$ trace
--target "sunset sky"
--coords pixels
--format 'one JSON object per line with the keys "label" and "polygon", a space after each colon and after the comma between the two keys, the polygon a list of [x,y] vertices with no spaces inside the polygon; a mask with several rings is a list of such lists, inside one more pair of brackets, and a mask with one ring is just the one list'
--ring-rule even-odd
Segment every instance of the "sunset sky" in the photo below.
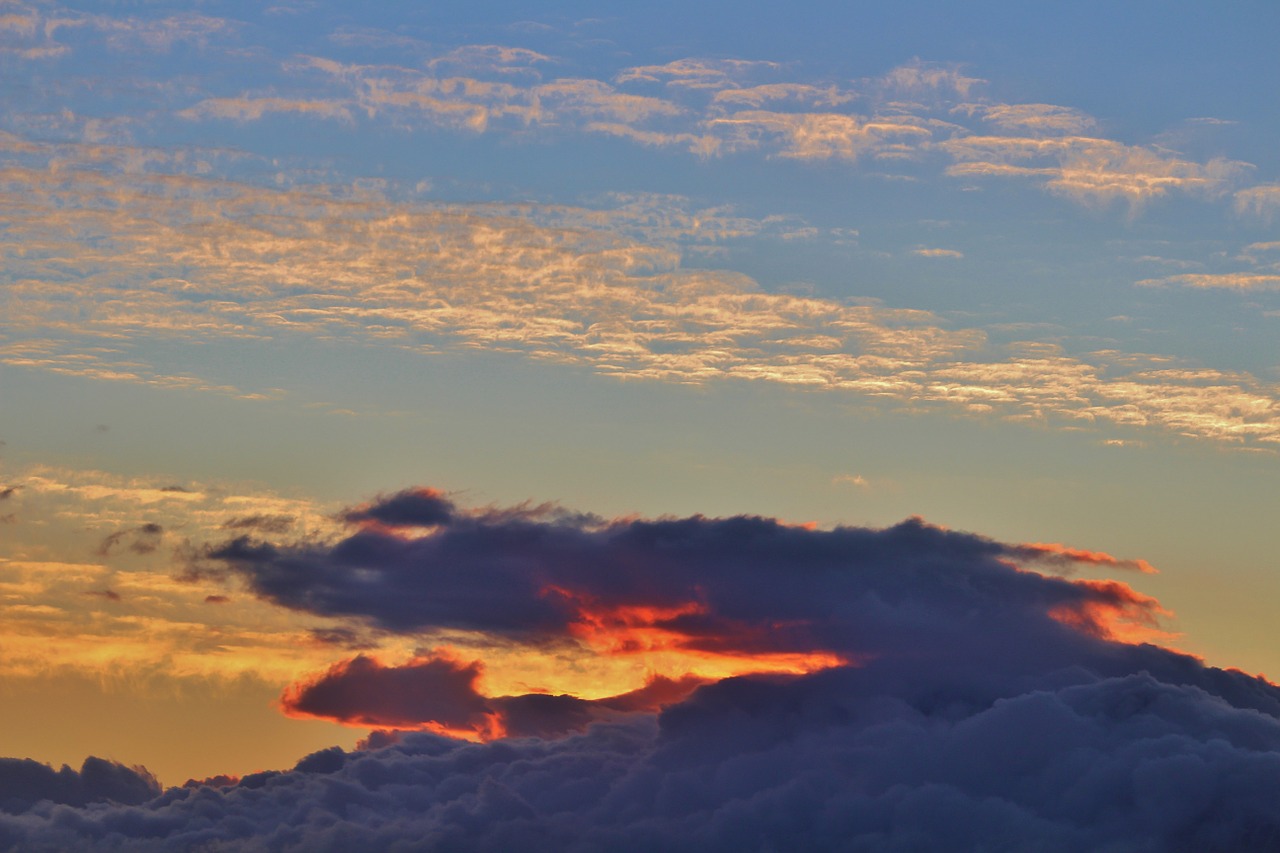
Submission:
{"label": "sunset sky", "polygon": [[1146,641],[1250,674],[1280,675],[1274,628],[1280,576],[1280,112],[1275,107],[1280,7],[1268,2],[771,4],[691,3],[214,3],[0,3],[0,755],[77,768],[88,755],[148,768],[162,783],[283,769],[330,745],[349,750],[374,729],[420,729],[476,739],[549,732],[522,717],[538,694],[575,696],[578,722],[669,705],[730,674],[847,671],[900,647],[854,625],[872,617],[830,599],[853,591],[814,567],[835,554],[963,553],[963,565],[1006,566],[1056,623],[1114,644]]}

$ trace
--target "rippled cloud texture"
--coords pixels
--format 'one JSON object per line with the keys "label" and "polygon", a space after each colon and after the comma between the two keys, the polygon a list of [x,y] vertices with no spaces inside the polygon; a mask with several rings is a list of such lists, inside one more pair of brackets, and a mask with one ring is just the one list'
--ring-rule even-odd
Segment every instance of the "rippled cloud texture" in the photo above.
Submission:
{"label": "rippled cloud texture", "polygon": [[[1121,562],[1107,555],[1045,544],[1013,545],[912,520],[885,529],[796,527],[763,516],[606,519],[549,505],[466,509],[435,489],[411,489],[343,511],[346,530],[323,540],[282,538],[261,530],[209,545],[190,559],[188,582],[239,584],[276,606],[343,619],[351,628],[422,637],[443,629],[472,632],[500,655],[513,643],[546,654],[572,644],[580,657],[667,653],[670,669],[625,694],[591,699],[545,690],[514,696],[485,695],[483,659],[439,650],[394,663],[363,652],[287,689],[282,710],[380,727],[356,752],[326,749],[288,770],[198,781],[162,793],[146,773],[90,758],[80,774],[12,760],[1,764],[0,844],[20,848],[170,849],[223,844],[284,850],[391,849],[408,841],[425,848],[522,849],[970,849],[978,843],[1066,850],[1260,849],[1280,838],[1273,804],[1280,761],[1280,687],[1138,639],[1159,634],[1160,605],[1121,582],[1080,580],[1030,570],[1038,564]],[[701,668],[709,661],[741,673],[717,678]]]}

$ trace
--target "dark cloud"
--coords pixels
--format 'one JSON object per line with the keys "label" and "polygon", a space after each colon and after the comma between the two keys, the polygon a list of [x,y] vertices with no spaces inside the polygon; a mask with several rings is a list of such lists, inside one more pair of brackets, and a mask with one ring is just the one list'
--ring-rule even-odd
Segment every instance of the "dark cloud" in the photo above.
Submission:
{"label": "dark cloud", "polygon": [[164,530],[161,525],[154,523],[146,523],[134,528],[115,532],[104,538],[98,547],[97,552],[98,556],[109,556],[121,543],[128,542],[127,547],[130,552],[141,555],[153,553],[159,546],[163,537]]}
{"label": "dark cloud", "polygon": [[346,510],[342,515],[343,519],[351,523],[372,522],[389,527],[433,526],[447,524],[454,518],[455,505],[436,490],[428,488],[408,489],[365,505]]}
{"label": "dark cloud", "polygon": [[354,650],[358,649],[365,650],[375,648],[376,644],[367,639],[362,633],[350,628],[315,628],[308,631],[312,639],[319,644],[328,645]]}
{"label": "dark cloud", "polygon": [[808,530],[757,517],[605,521],[567,514],[459,510],[435,526],[375,520],[369,506],[350,536],[329,545],[236,539],[210,551],[209,559],[229,564],[259,596],[293,608],[394,632],[467,627],[510,642],[580,644],[582,654],[624,654],[661,642],[690,654],[827,654],[849,662],[801,675],[756,674],[709,683],[667,672],[631,694],[596,700],[553,694],[487,697],[481,662],[428,653],[397,666],[360,654],[288,689],[281,704],[292,712],[386,728],[423,728],[505,737],[474,744],[424,731],[376,732],[356,752],[324,749],[287,770],[192,784],[133,805],[73,807],[24,801],[0,819],[0,849],[534,850],[1167,851],[1280,850],[1280,688],[1259,678],[1217,668],[1157,645],[1122,641],[1130,630],[1150,629],[1161,613],[1157,603],[1121,583],[1043,576],[1015,566],[1044,546],[1008,545],[912,520],[888,529]]}
{"label": "dark cloud", "polygon": [[331,719],[345,724],[394,729],[430,729],[461,737],[491,739],[498,737],[554,737],[585,728],[591,723],[633,711],[653,711],[684,699],[707,680],[689,676],[677,680],[654,675],[644,687],[616,696],[589,701],[563,694],[533,693],[515,696],[487,697],[477,687],[484,670],[480,661],[463,662],[449,655],[423,655],[400,666],[385,665],[374,658],[363,654],[334,665],[326,673],[291,686],[281,698],[281,707],[288,714]]}
{"label": "dark cloud", "polygon": [[216,594],[209,594],[204,599],[204,603],[215,604],[222,604],[230,602],[230,598],[224,595]]}
{"label": "dark cloud", "polygon": [[275,515],[257,514],[255,515],[234,517],[224,522],[221,526],[223,530],[254,530],[264,533],[282,534],[291,530],[296,520],[295,516],[285,515]]}
{"label": "dark cloud", "polygon": [[387,667],[370,657],[360,655],[339,663],[316,679],[295,685],[282,697],[282,706],[288,713],[333,718],[354,724],[385,728],[415,728],[430,720],[449,730],[467,731],[484,730],[491,712],[474,686],[483,669],[477,662],[465,663],[441,657],[418,660],[400,667]]}
{"label": "dark cloud", "polygon": [[88,757],[78,772],[65,765],[56,771],[50,766],[27,759],[0,758],[0,812],[23,813],[42,802],[80,806],[101,802],[135,805],[150,800],[159,794],[161,789],[154,777],[143,768],[131,768],[102,758]]}
{"label": "dark cloud", "polygon": [[[1067,636],[1077,643],[1082,629],[1101,637],[1125,623],[1151,623],[1160,613],[1157,605],[1122,584],[1093,584],[1011,570],[1010,562],[1026,556],[1026,549],[969,534],[946,531],[913,519],[883,531],[848,527],[815,531],[760,517],[624,520],[601,524],[591,516],[486,512],[466,515],[451,507],[448,523],[417,536],[385,526],[363,526],[336,544],[278,544],[243,536],[210,550],[203,572],[232,568],[261,597],[290,608],[328,617],[357,617],[388,631],[464,629],[528,643],[572,639],[624,649],[660,632],[686,650],[720,653],[808,652],[822,650],[866,656],[905,651],[899,643],[929,643],[948,635],[965,636],[964,624],[982,620],[985,628],[970,640],[1002,653],[1009,639],[1033,631],[1054,648]],[[436,493],[421,489],[346,513],[349,520],[428,518],[404,509],[404,502],[434,505]]]}
{"label": "dark cloud", "polygon": [[14,486],[0,487],[0,501],[6,500],[12,497],[21,487],[16,485]]}
{"label": "dark cloud", "polygon": [[85,595],[102,598],[106,600],[115,601],[120,601],[121,597],[119,593],[111,589],[107,588],[108,589],[90,591],[85,593]]}
{"label": "dark cloud", "polygon": [[[825,531],[792,526],[761,517],[596,521],[566,513],[466,513],[453,508],[448,523],[418,534],[364,526],[335,544],[278,544],[241,537],[211,550],[209,557],[239,573],[259,596],[294,609],[332,617],[355,617],[382,630],[414,632],[442,628],[484,632],[503,642],[575,645],[579,654],[617,655],[659,650],[702,656],[764,662],[772,655],[815,656],[811,670],[839,663],[886,662],[937,673],[970,672],[973,660],[1007,680],[1078,665],[1109,676],[1148,670],[1271,714],[1280,709],[1269,686],[1248,697],[1242,681],[1167,650],[1121,642],[1156,630],[1163,611],[1155,601],[1116,581],[1072,580],[1020,570],[1012,563],[1047,546],[1008,545],[977,535],[943,530],[913,518],[885,530],[843,527]],[[434,677],[451,677],[441,695],[468,698],[440,726],[475,728],[481,703],[471,699],[473,669],[461,675],[429,660],[397,668],[360,657],[297,689],[346,687],[343,696],[370,697],[364,717],[356,707],[285,705],[301,712],[385,727],[420,725],[433,720],[415,708]],[[349,514],[357,523],[382,512],[378,503]],[[384,500],[396,506],[407,494],[434,500],[435,492],[420,489]],[[527,699],[530,708],[553,700]],[[491,699],[487,711],[501,712]]]}

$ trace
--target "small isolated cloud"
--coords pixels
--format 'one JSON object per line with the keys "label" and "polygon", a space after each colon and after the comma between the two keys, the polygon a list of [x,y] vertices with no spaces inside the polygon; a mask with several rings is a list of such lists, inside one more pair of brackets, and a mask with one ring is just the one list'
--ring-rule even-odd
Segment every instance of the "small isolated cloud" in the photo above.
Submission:
{"label": "small isolated cloud", "polygon": [[920,248],[913,250],[913,254],[924,257],[937,258],[954,258],[958,259],[964,257],[963,252],[956,250],[941,248]]}
{"label": "small isolated cloud", "polygon": [[1103,440],[1099,443],[1103,446],[1108,447],[1144,447],[1145,443],[1140,440],[1112,438]]}
{"label": "small isolated cloud", "polygon": [[287,714],[337,719],[350,724],[382,728],[415,729],[430,723],[445,732],[493,732],[496,720],[475,686],[483,667],[477,662],[463,663],[452,658],[438,656],[422,658],[400,666],[384,666],[374,658],[361,655],[334,665],[319,677],[292,686],[282,697],[281,705]]}
{"label": "small isolated cloud", "polygon": [[848,474],[842,474],[832,477],[832,485],[856,487],[860,489],[869,489],[871,486],[870,481],[862,475]]}
{"label": "small isolated cloud", "polygon": [[282,514],[252,514],[254,515],[235,516],[224,521],[220,527],[224,530],[253,530],[265,533],[273,533],[277,534],[287,532],[293,527],[297,520],[295,516]]}
{"label": "small isolated cloud", "polygon": [[162,525],[155,523],[147,523],[134,528],[115,532],[104,538],[97,549],[97,554],[101,556],[107,556],[113,553],[122,544],[132,553],[142,555],[153,553],[159,546],[164,534],[164,529]]}

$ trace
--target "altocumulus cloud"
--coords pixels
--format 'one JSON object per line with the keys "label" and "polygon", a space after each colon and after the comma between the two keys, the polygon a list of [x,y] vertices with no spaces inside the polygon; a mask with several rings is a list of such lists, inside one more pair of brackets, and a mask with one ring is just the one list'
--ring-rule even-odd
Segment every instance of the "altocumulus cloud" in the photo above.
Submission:
{"label": "altocumulus cloud", "polygon": [[[631,693],[598,700],[561,695],[486,696],[482,662],[435,651],[398,664],[362,653],[286,690],[285,705],[303,713],[414,731],[380,735],[359,751],[326,750],[306,757],[294,769],[171,789],[151,798],[22,802],[0,817],[0,849],[554,850],[1268,850],[1280,847],[1280,687],[1135,638],[1158,626],[1159,604],[1120,583],[1077,580],[1029,571],[1036,560],[1125,566],[1125,561],[1060,546],[1007,544],[910,520],[891,528],[813,530],[759,517],[607,520],[548,507],[470,510],[431,490],[409,490],[346,511],[347,533],[327,543],[237,538],[208,549],[202,569],[238,575],[254,594],[292,609],[347,620],[353,627],[408,635],[450,628],[476,632],[499,643],[607,656],[658,647],[685,652],[690,671],[661,673]],[[710,681],[696,674],[699,656],[759,657],[762,670]],[[767,662],[780,655],[811,663],[785,672]],[[474,743],[436,733],[455,728],[489,740]]]}

